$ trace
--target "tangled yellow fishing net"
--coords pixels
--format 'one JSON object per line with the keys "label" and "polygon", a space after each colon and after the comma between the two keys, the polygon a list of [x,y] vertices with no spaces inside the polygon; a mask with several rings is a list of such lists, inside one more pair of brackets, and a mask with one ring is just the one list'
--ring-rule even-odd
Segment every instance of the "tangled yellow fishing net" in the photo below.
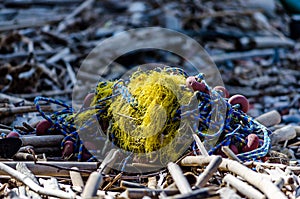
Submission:
{"label": "tangled yellow fishing net", "polygon": [[[127,84],[122,85],[123,90],[119,91],[119,95],[110,99],[105,101],[106,110],[99,115],[102,122],[110,122],[109,128],[104,130],[109,134],[110,140],[119,147],[124,150],[141,154],[154,154],[151,152],[159,151],[161,158],[168,160],[178,158],[178,154],[182,154],[186,148],[190,143],[185,143],[184,136],[187,133],[181,122],[180,115],[181,105],[188,105],[194,93],[185,86],[186,78],[184,75],[167,71],[164,68],[159,70],[151,70],[145,71],[139,70],[132,74]],[[95,94],[91,106],[97,105],[99,101],[111,96],[115,93],[115,86],[116,82],[100,82],[97,86]],[[77,120],[81,123],[93,114],[97,113],[97,108],[78,114]],[[131,95],[130,97],[135,99],[136,104],[129,103],[123,94],[125,88]],[[183,147],[178,147],[174,150],[178,144]]]}

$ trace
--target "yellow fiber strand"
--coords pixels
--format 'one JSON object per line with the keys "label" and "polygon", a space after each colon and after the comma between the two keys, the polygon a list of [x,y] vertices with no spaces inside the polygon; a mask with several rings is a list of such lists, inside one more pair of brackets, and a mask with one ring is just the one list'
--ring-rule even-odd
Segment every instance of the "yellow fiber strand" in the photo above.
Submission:
{"label": "yellow fiber strand", "polygon": [[[180,110],[180,106],[188,104],[193,95],[192,91],[185,87],[185,77],[181,75],[171,74],[163,70],[158,72],[153,70],[150,71],[137,71],[131,77],[129,82],[126,86],[129,92],[137,101],[137,106],[133,106],[124,99],[122,95],[118,96],[106,101],[106,110],[100,114],[101,121],[111,121],[111,126],[108,132],[113,142],[121,148],[125,150],[140,153],[147,153],[151,154],[161,148],[160,153],[161,157],[169,159],[173,156],[180,154],[184,151],[174,151],[174,146],[183,141],[177,138],[184,136],[184,132],[180,129],[180,118],[174,120],[175,116],[180,117],[176,110]],[[112,95],[115,82],[100,82],[97,86],[94,98],[90,106],[98,105],[98,101]],[[97,114],[97,109],[80,112],[76,118],[81,124],[94,114]]]}

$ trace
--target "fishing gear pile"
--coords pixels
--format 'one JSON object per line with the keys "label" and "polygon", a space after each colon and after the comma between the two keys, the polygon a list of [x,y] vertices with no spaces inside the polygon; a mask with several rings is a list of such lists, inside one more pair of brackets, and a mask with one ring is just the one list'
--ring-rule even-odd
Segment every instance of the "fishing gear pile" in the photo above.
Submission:
{"label": "fishing gear pile", "polygon": [[[189,76],[180,68],[165,67],[151,70],[138,70],[132,74],[128,80],[106,81],[99,81],[92,93],[88,95],[81,109],[77,112],[70,106],[60,101],[49,98],[37,97],[34,101],[38,110],[50,125],[46,133],[59,132],[66,136],[62,142],[62,146],[65,156],[69,155],[77,157],[78,161],[93,161],[105,156],[109,144],[117,147],[130,154],[143,155],[150,159],[164,164],[170,161],[175,161],[186,152],[191,151],[197,152],[196,146],[192,139],[192,134],[197,134],[204,144],[210,154],[218,154],[225,155],[220,150],[222,146],[229,146],[242,161],[259,159],[267,155],[270,145],[270,137],[271,131],[246,114],[247,108],[244,97],[228,99],[227,90],[222,87],[210,88],[201,73],[195,76]],[[42,111],[39,105],[40,100],[60,105],[64,109],[48,115]],[[71,152],[65,149],[70,148]]]}

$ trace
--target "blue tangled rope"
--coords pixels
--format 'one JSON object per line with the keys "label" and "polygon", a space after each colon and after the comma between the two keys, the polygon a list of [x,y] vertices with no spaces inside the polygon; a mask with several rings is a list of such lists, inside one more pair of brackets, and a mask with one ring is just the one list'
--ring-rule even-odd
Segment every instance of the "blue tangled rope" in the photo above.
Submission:
{"label": "blue tangled rope", "polygon": [[[220,97],[218,93],[212,90],[207,84],[204,79],[204,75],[200,73],[196,77],[205,85],[212,95],[196,90],[195,95],[198,101],[198,105],[196,109],[187,111],[181,113],[180,110],[177,110],[180,118],[191,117],[195,120],[200,122],[192,126],[193,130],[205,143],[218,138],[217,144],[211,148],[208,152],[210,155],[216,152],[223,146],[228,146],[237,143],[247,145],[246,138],[250,133],[255,133],[263,142],[259,148],[251,151],[238,154],[237,157],[243,161],[257,159],[266,156],[270,147],[270,137],[271,131],[240,110],[238,105],[233,106],[229,104],[225,98]],[[75,126],[74,118],[70,121],[65,120],[70,114],[74,114],[73,108],[62,101],[43,97],[36,97],[34,101],[37,109],[43,118],[51,122],[52,127],[49,131],[57,129],[60,130],[65,137],[61,144],[63,148],[67,140],[71,140],[74,144],[75,149],[75,153],[78,153],[77,160],[81,161],[84,148],[83,143],[79,137],[78,132],[88,129],[93,124],[92,120],[88,120],[79,129]],[[93,117],[100,118],[107,105],[106,101],[111,99],[119,95],[135,108],[138,104],[137,100],[132,96],[122,80],[118,80],[113,87],[113,94],[107,98],[99,100],[96,106],[90,107],[75,113],[77,115],[82,111],[93,109],[97,109],[97,114]],[[217,119],[225,122],[214,134],[205,133],[208,128],[215,125],[212,119],[212,113],[214,110],[214,103],[221,103],[226,105],[226,118],[224,118],[220,115]],[[46,115],[41,109],[39,103],[41,101],[59,105],[65,108],[64,109],[53,113],[51,116]],[[188,76],[185,71],[179,68],[167,68],[165,71],[181,75],[187,78]],[[91,158],[87,161],[93,161],[97,159],[91,154]],[[196,149],[195,143],[193,143],[191,148]],[[102,82],[101,83],[106,84],[106,82]]]}

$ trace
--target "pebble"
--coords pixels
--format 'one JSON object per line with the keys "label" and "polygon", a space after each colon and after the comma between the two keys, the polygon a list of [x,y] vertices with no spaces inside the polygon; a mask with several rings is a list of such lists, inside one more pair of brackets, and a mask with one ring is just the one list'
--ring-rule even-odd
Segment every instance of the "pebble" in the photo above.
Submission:
{"label": "pebble", "polygon": [[280,123],[281,121],[281,116],[278,111],[274,110],[263,114],[256,118],[255,117],[256,121],[257,121],[263,125],[267,127],[273,126]]}
{"label": "pebble", "polygon": [[279,142],[288,140],[292,139],[296,137],[296,132],[294,127],[290,125],[286,125],[288,126],[285,126],[281,128],[276,130],[270,135],[271,143],[274,144],[278,143]]}

